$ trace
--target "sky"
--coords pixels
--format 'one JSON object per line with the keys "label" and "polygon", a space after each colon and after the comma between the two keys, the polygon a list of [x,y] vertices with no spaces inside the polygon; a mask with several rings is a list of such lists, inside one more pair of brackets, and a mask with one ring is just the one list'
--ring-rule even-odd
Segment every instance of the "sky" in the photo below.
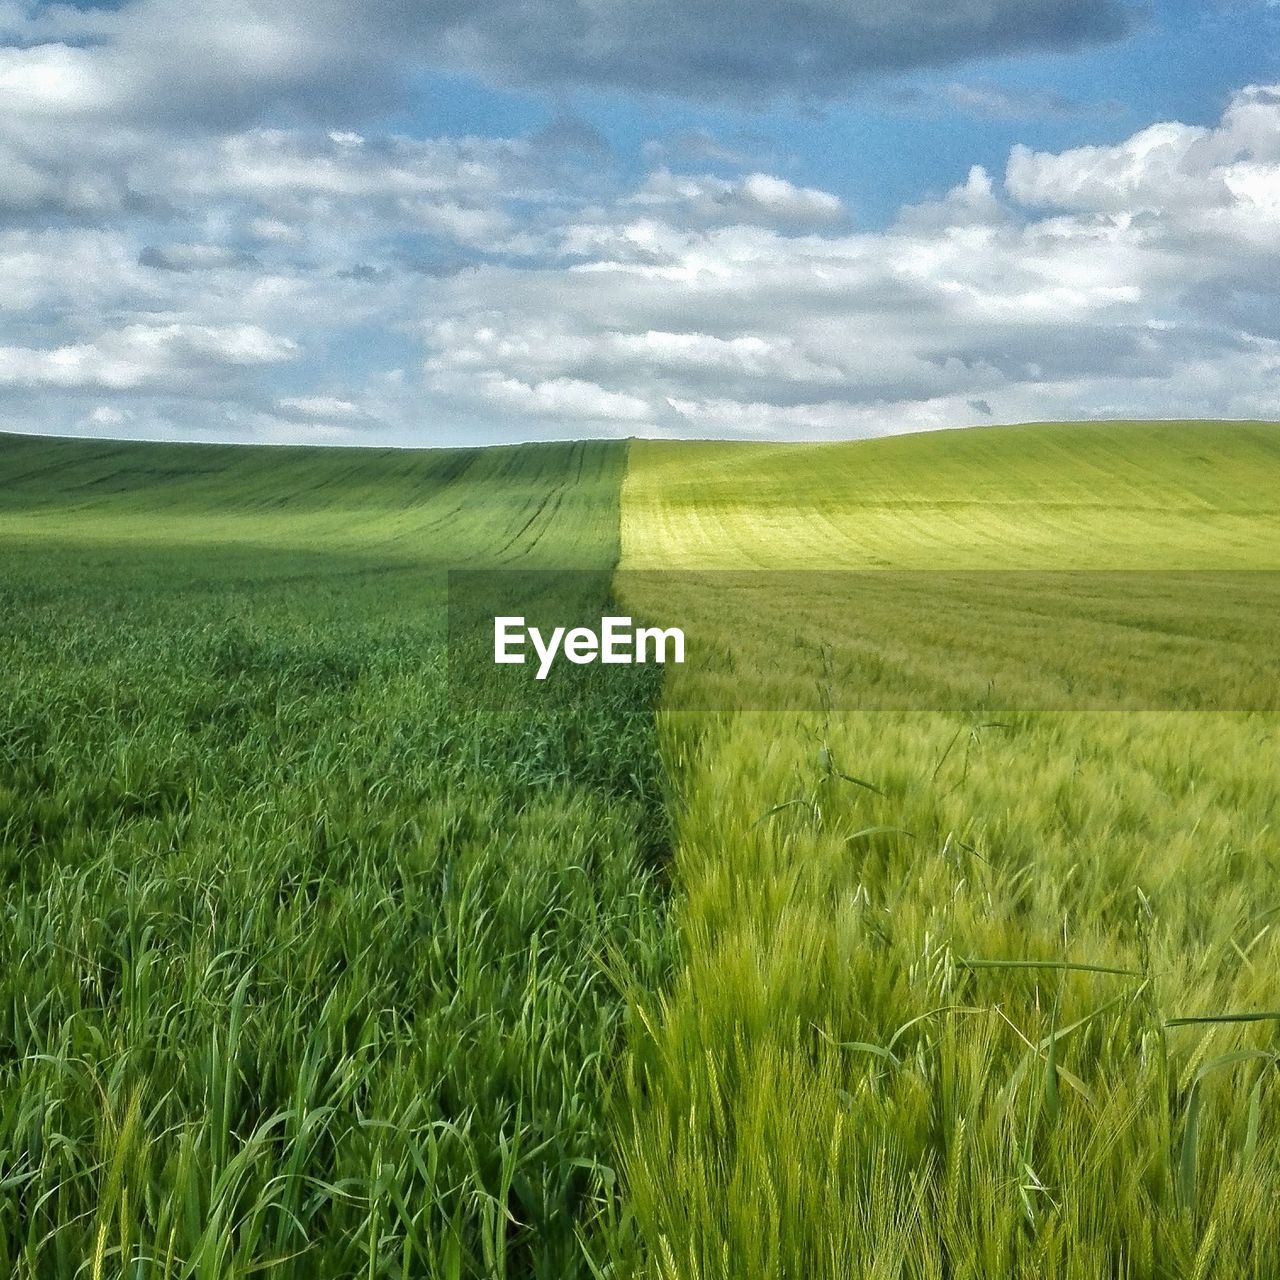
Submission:
{"label": "sky", "polygon": [[1280,418],[1280,0],[404,0],[155,0],[62,4],[0,0],[0,430],[125,438],[422,446],[583,437],[845,439],[980,423],[1117,418]]}

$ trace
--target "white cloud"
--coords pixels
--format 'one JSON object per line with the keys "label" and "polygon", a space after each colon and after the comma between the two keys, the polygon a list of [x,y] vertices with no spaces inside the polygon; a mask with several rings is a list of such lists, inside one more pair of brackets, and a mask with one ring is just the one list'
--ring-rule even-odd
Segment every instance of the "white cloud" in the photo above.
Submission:
{"label": "white cloud", "polygon": [[644,208],[650,216],[660,217],[669,222],[694,225],[745,224],[800,230],[837,226],[845,220],[846,212],[838,196],[817,188],[796,186],[785,179],[757,171],[731,180],[710,175],[684,176],[660,169],[652,173],[627,203]]}
{"label": "white cloud", "polygon": [[1253,86],[1236,94],[1217,128],[1189,126],[1174,122],[1157,123],[1115,146],[1087,146],[1055,154],[1037,153],[1024,146],[1013,147],[1005,179],[1011,197],[1028,207],[1104,213],[1183,213],[1192,209],[1221,209],[1258,203],[1257,194],[1274,209],[1277,166],[1280,162],[1280,88]]}
{"label": "white cloud", "polygon": [[12,346],[0,347],[0,387],[78,389],[130,391],[159,386],[179,386],[221,370],[251,368],[292,359],[299,351],[294,341],[272,335],[255,325],[217,326],[170,324],[158,326],[130,325],[118,332],[99,335],[95,340],[46,349]]}
{"label": "white cloud", "polygon": [[87,425],[94,427],[106,429],[118,427],[131,420],[133,415],[127,411],[111,406],[98,405],[90,412],[87,418]]}
{"label": "white cloud", "polygon": [[504,377],[484,373],[480,390],[486,402],[515,415],[528,415],[536,418],[595,423],[603,425],[645,422],[651,412],[648,403],[640,397],[608,390],[592,381],[561,375],[529,383],[514,377]]}
{"label": "white cloud", "polygon": [[366,416],[363,410],[352,401],[331,395],[314,395],[297,397],[286,397],[279,400],[276,407],[281,416],[295,421],[330,420],[349,423],[363,420]]}
{"label": "white cloud", "polygon": [[753,213],[811,199],[789,184],[756,185],[757,209],[745,209],[746,184],[654,173],[634,194],[565,228],[564,244],[574,264],[487,267],[443,284],[427,329],[429,377],[438,390],[498,412],[519,412],[507,384],[536,387],[577,379],[625,400],[617,419],[663,433],[841,435],[968,422],[979,412],[999,419],[1144,415],[1280,416],[1280,278],[1263,266],[1280,255],[1280,93],[1252,87],[1237,95],[1216,129],[1160,124],[1112,148],[1084,148],[1053,155],[1014,149],[1003,189],[981,167],[940,200],[907,208],[891,229],[867,234],[814,226],[803,236]]}
{"label": "white cloud", "polygon": [[94,54],[86,49],[56,43],[22,49],[0,48],[0,93],[10,111],[41,116],[76,116],[113,107],[117,94]]}

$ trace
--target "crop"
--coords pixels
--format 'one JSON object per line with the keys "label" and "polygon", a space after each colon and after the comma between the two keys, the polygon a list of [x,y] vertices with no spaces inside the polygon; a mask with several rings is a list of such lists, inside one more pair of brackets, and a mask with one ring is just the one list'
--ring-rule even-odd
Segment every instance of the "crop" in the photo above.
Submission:
{"label": "crop", "polygon": [[[834,630],[817,591],[783,583],[773,604],[739,610],[731,635],[698,611],[715,593],[706,574],[623,573],[618,581],[628,608],[677,619],[726,646],[734,701],[695,715],[698,674],[668,684],[662,721],[664,755],[676,781],[673,879],[681,961],[674,980],[648,1003],[630,1064],[631,1104],[621,1163],[638,1241],[628,1247],[640,1273],[669,1280],[768,1277],[1269,1277],[1280,1273],[1280,1112],[1275,713],[1226,710],[1080,710],[1062,702],[1054,666],[1079,645],[1093,593],[1053,592],[991,600],[997,622],[892,569],[1148,570],[1275,568],[1280,497],[1280,436],[1273,427],[1111,425],[972,432],[834,447],[696,445],[636,445],[624,490],[623,569],[888,569],[868,606],[890,636],[887,704],[864,711],[839,700],[874,676],[875,625],[865,647]],[[1121,642],[1082,651],[1113,692],[1158,688],[1160,597],[1150,594]],[[997,671],[1008,656],[1024,699],[999,714],[940,697],[966,669]],[[752,711],[752,689],[776,695],[776,681],[806,686],[809,710]],[[1266,654],[1268,617],[1245,607],[1230,628],[1245,653]],[[1011,624],[1039,614],[1030,634]]]}
{"label": "crop", "polygon": [[620,985],[656,982],[666,943],[653,871],[666,843],[652,719],[632,713],[648,695],[625,685],[598,686],[591,702],[545,715],[533,704],[486,715],[445,682],[443,570],[452,565],[613,564],[623,449],[581,446],[422,454],[106,445],[5,439],[0,515],[0,905],[0,1272],[33,1277],[571,1276],[588,1272],[580,1237],[611,1159],[608,1097],[627,1018]]}
{"label": "crop", "polygon": [[[417,452],[132,445],[0,438],[0,1257],[18,1277],[588,1277],[594,1280],[824,1280],[828,1278],[1270,1280],[1280,1273],[1280,1013],[1274,608],[1280,541],[1280,432],[1263,424],[1110,424],[969,431],[831,446],[645,442]],[[597,620],[608,612],[685,630],[712,667],[584,667],[575,683],[492,682],[491,650],[445,649],[445,569],[502,570],[528,587],[531,618]],[[853,570],[862,573],[852,614],[839,611]],[[491,614],[480,587],[461,613]]]}

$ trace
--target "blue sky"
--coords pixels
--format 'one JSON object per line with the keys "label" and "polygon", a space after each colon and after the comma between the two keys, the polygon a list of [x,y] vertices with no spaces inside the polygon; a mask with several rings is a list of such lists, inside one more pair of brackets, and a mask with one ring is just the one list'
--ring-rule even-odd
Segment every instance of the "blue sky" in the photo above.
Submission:
{"label": "blue sky", "polygon": [[789,177],[834,191],[846,199],[864,226],[884,225],[902,203],[944,193],[978,163],[998,172],[1015,142],[1055,151],[1083,144],[1115,143],[1158,119],[1212,125],[1233,92],[1246,84],[1280,82],[1280,5],[1166,2],[1148,8],[1131,7],[1132,27],[1122,38],[1079,49],[974,59],[938,68],[866,77],[841,95],[801,110],[791,100],[734,109],[665,96],[581,90],[564,94],[503,91],[473,77],[439,75],[427,78],[415,109],[395,122],[411,132],[516,134],[545,123],[566,106],[602,132],[624,172],[642,173],[645,141],[703,128],[723,139],[759,137],[761,155],[784,162]]}
{"label": "blue sky", "polygon": [[1201,416],[1280,418],[1280,7],[1262,0],[1138,4],[1123,0],[751,0],[523,0],[417,5],[405,0],[211,0],[196,11],[176,0],[69,6],[0,1],[0,430],[157,438],[423,445],[596,435],[836,438],[1024,419]]}

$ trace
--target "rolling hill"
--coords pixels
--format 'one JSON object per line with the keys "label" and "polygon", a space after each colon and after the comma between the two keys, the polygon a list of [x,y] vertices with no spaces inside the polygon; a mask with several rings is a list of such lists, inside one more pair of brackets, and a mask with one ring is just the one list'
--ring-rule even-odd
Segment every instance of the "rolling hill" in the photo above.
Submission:
{"label": "rolling hill", "polygon": [[632,448],[623,494],[623,567],[930,568],[1204,568],[1280,566],[1280,425],[1182,422],[1054,424],[966,429],[826,445],[637,442]]}

